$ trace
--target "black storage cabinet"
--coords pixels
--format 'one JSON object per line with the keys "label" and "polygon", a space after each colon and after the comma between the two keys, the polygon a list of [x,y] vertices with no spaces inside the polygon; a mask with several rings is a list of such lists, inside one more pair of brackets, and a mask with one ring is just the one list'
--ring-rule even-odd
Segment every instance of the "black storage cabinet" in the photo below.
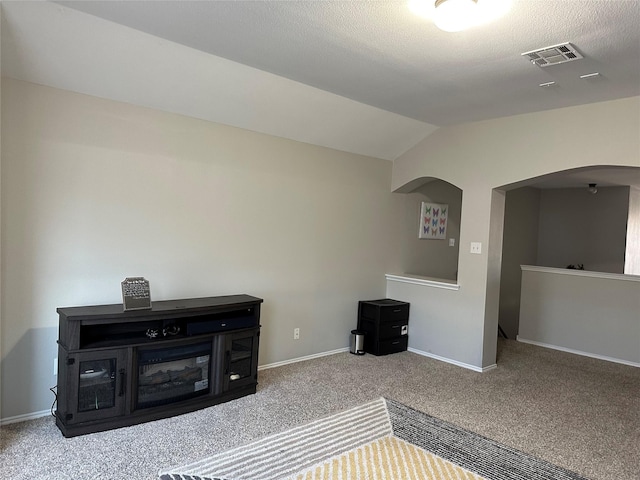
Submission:
{"label": "black storage cabinet", "polygon": [[365,332],[364,345],[365,352],[378,356],[399,352],[407,350],[408,342],[409,303],[391,299],[379,299],[375,300],[359,301],[358,310],[358,330]]}

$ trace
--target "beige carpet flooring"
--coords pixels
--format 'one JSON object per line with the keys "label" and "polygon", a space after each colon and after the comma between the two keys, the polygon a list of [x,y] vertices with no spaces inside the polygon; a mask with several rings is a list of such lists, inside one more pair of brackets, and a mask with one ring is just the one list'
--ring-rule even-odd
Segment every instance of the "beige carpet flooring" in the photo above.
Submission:
{"label": "beige carpet flooring", "polygon": [[23,479],[155,479],[159,470],[166,470],[245,443],[384,396],[596,480],[640,480],[640,369],[501,339],[498,344],[498,368],[482,374],[407,352],[381,357],[344,353],[259,372],[258,394],[181,416],[140,425],[68,439],[63,438],[50,417],[5,426],[0,429],[0,478]]}

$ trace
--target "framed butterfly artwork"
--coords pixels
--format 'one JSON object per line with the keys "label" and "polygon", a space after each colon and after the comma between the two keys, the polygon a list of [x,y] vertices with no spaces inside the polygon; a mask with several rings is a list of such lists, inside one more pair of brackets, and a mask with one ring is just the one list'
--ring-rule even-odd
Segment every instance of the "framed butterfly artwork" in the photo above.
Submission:
{"label": "framed butterfly artwork", "polygon": [[449,209],[448,204],[439,204],[426,202],[422,202],[421,205],[420,220],[420,224],[418,237],[421,239],[436,239],[440,240],[446,238],[446,231]]}

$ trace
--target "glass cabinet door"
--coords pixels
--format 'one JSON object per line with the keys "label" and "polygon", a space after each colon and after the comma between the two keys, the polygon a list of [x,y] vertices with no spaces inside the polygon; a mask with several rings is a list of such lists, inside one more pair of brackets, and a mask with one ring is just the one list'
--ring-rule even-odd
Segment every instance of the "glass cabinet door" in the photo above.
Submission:
{"label": "glass cabinet door", "polygon": [[227,340],[227,353],[225,373],[225,390],[253,384],[257,382],[257,361],[259,330],[255,329],[248,332],[228,335]]}
{"label": "glass cabinet door", "polygon": [[83,412],[108,408],[114,408],[116,399],[116,387],[117,371],[115,358],[99,360],[88,360],[79,363],[78,412]]}
{"label": "glass cabinet door", "polygon": [[70,355],[67,360],[69,364],[68,374],[69,378],[69,385],[77,385],[76,393],[69,389],[67,423],[74,423],[116,416],[124,414],[126,380],[125,353],[121,350],[103,352],[89,352]]}

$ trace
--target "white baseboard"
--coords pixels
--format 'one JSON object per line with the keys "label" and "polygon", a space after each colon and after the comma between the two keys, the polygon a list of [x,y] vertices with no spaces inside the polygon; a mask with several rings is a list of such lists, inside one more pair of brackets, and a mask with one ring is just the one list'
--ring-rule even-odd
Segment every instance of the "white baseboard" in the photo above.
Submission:
{"label": "white baseboard", "polygon": [[640,363],[633,362],[622,359],[600,355],[559,346],[536,341],[525,339],[517,335],[516,340],[520,342],[561,351],[597,359],[602,360],[618,363],[635,367],[640,367]]}
{"label": "white baseboard", "polygon": [[0,419],[0,426],[36,419],[51,415],[51,410],[44,410],[42,411],[29,413]]}
{"label": "white baseboard", "polygon": [[493,364],[486,367],[479,367],[461,362],[451,359],[444,357],[439,356],[431,353],[418,350],[414,348],[408,348],[408,351],[423,356],[455,365],[464,368],[469,369],[481,373],[483,373],[497,368],[497,364]]}
{"label": "white baseboard", "polygon": [[[338,349],[305,356],[258,366],[258,371],[269,369],[331,355],[350,351],[348,347]],[[495,364],[482,368],[467,364],[443,357],[411,348],[408,348],[408,351],[424,356],[448,363],[478,372],[485,372],[496,368]],[[0,426],[43,417],[51,414],[50,410],[43,411],[11,417],[4,419],[0,419]]]}
{"label": "white baseboard", "polygon": [[334,350],[310,355],[273,363],[260,366],[258,366],[258,371],[282,366],[309,360],[326,356],[332,355],[349,351],[348,347],[338,349]]}
{"label": "white baseboard", "polygon": [[[265,365],[259,366],[258,371],[262,370],[313,359],[335,354],[349,351],[348,347],[343,348],[292,359]],[[0,426],[36,419],[51,415],[51,410],[42,410],[44,411],[35,412],[4,418],[0,418]]]}

